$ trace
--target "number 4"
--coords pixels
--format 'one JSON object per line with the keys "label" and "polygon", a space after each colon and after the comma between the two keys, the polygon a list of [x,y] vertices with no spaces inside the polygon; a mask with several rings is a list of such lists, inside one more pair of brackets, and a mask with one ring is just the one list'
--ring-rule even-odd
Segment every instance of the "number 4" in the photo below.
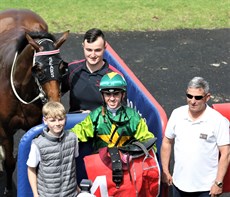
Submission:
{"label": "number 4", "polygon": [[102,176],[97,176],[92,185],[91,190],[91,194],[95,194],[99,187],[101,195],[101,196],[105,197],[109,197],[108,192],[107,185],[106,176],[104,175]]}

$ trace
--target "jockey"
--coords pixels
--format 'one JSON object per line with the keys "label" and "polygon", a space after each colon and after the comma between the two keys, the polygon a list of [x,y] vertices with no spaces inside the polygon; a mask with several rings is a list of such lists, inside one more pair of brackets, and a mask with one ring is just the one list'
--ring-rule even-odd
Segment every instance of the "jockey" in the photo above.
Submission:
{"label": "jockey", "polygon": [[125,97],[126,92],[127,88],[127,83],[123,76],[115,72],[110,72],[102,77],[100,84],[99,90],[101,93],[104,103],[104,105],[97,108],[89,113],[87,117],[81,122],[75,125],[70,131],[74,132],[77,136],[80,142],[87,142],[89,139],[93,139],[93,146],[96,152],[100,148],[108,146],[108,147],[121,146],[126,144],[135,139],[142,142],[150,139],[154,137],[153,133],[150,132],[146,123],[144,119],[132,108],[122,105],[122,102]]}

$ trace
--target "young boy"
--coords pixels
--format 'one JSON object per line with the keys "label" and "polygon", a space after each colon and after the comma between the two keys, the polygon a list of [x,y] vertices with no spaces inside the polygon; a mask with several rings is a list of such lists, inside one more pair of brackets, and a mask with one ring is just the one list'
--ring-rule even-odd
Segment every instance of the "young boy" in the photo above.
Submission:
{"label": "young boy", "polygon": [[50,197],[58,197],[62,196],[75,197],[78,193],[78,189],[76,175],[76,168],[75,159],[78,155],[78,140],[75,134],[71,132],[63,130],[65,125],[66,119],[66,112],[64,106],[58,102],[50,101],[44,105],[42,110],[43,116],[43,120],[46,126],[43,130],[43,132],[39,135],[32,141],[31,148],[27,162],[28,168],[28,176],[34,197],[43,197],[41,196]]}

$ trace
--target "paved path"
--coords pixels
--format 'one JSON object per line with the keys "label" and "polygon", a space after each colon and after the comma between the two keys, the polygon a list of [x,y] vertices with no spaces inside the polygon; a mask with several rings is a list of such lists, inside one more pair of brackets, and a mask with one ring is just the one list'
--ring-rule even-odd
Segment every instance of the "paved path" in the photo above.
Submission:
{"label": "paved path", "polygon": [[[168,31],[162,32],[158,31],[152,32],[123,32],[119,33],[105,32],[106,38],[112,47],[143,83],[150,92],[163,107],[168,117],[174,108],[185,104],[186,99],[185,94],[186,86],[189,80],[195,76],[201,76],[207,79],[210,83],[211,91],[213,96],[209,103],[210,104],[218,102],[230,102],[230,53],[230,29],[222,29],[220,30],[186,30]],[[63,59],[70,61],[83,58],[81,44],[83,36],[81,35],[71,34],[68,40],[64,44],[61,49]],[[0,197],[2,194],[2,187],[5,182],[4,176],[0,176]],[[14,138],[17,142],[23,133],[22,131]],[[63,102],[67,102],[66,96]],[[226,194],[222,196],[230,196]],[[17,144],[16,149],[17,152]]]}
{"label": "paved path", "polygon": [[[220,30],[183,30],[159,32],[125,32],[119,33],[105,32],[106,39],[112,47],[143,83],[150,92],[162,106],[166,112],[167,116],[169,117],[173,109],[185,104],[186,100],[185,91],[189,80],[196,76],[203,76],[210,84],[212,96],[208,104],[224,102],[230,102],[230,29],[222,29]],[[70,61],[83,58],[81,44],[83,37],[82,35],[74,35],[72,34],[61,50],[66,61]],[[230,196],[230,194],[224,194],[222,197]]]}
{"label": "paved path", "polygon": [[[230,29],[223,29],[221,30],[183,30],[159,32],[131,32],[117,33],[105,32],[106,38],[112,47],[143,83],[150,92],[164,108],[168,116],[175,107],[185,104],[186,99],[185,94],[186,86],[189,80],[195,76],[201,76],[210,82],[211,91],[213,96],[209,103],[210,104],[218,102],[230,102],[230,46]],[[68,61],[75,59],[80,59],[83,57],[81,45],[82,39],[82,35],[73,35],[73,33],[61,49],[63,54],[62,57]]]}

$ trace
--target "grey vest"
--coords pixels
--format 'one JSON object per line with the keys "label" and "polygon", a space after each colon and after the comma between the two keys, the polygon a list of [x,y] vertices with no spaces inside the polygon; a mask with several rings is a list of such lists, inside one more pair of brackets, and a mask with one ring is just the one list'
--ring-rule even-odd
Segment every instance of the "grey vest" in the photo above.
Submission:
{"label": "grey vest", "polygon": [[46,128],[36,139],[32,140],[37,146],[40,152],[41,157],[41,161],[39,164],[37,175],[37,180],[38,192],[40,197],[73,197],[77,195],[76,189],[77,189],[76,173],[75,154],[75,149],[77,141],[76,135],[73,133],[68,131],[64,131],[60,137],[56,137],[48,135]]}

